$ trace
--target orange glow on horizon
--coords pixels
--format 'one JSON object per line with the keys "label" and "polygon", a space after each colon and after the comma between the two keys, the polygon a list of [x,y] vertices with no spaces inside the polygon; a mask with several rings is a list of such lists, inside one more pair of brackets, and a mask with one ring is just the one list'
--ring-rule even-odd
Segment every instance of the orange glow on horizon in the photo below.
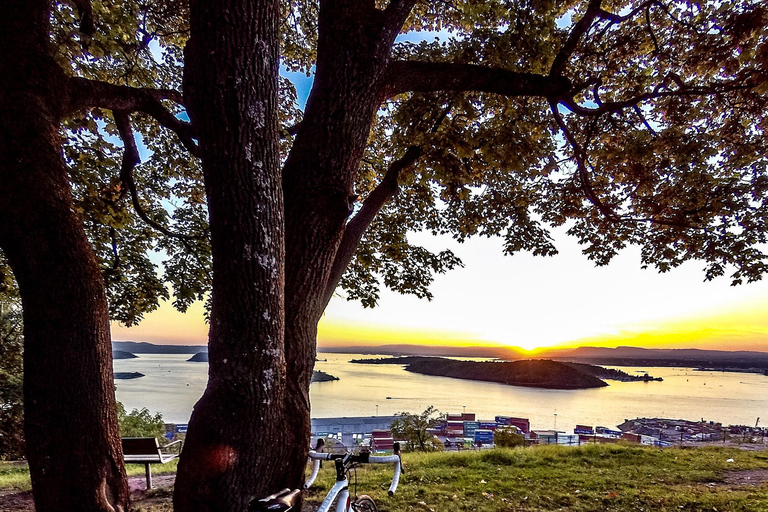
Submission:
{"label": "orange glow on horizon", "polygon": [[[768,351],[768,298],[744,304],[738,304],[715,311],[705,311],[683,318],[625,326],[618,330],[579,338],[563,343],[555,343],[523,349],[501,340],[483,339],[469,330],[464,331],[385,325],[323,317],[318,328],[318,347],[323,348],[354,346],[370,347],[395,344],[414,345],[467,347],[471,346],[508,348],[522,351],[533,356],[549,349],[566,349],[581,346],[596,346],[603,347],[632,346],[650,348],[694,348],[724,350],[745,350]],[[208,325],[203,321],[203,302],[195,302],[186,314],[178,313],[169,302],[164,302],[158,310],[147,315],[140,325],[128,328],[116,323],[112,324],[113,340],[145,341],[161,344],[185,344],[198,345],[207,343]]]}
{"label": "orange glow on horizon", "polygon": [[420,328],[409,328],[375,325],[359,322],[343,322],[332,319],[323,318],[318,327],[318,347],[373,346],[395,344],[438,346],[448,345],[453,346],[501,346],[498,342],[477,339],[473,333],[467,332]]}
{"label": "orange glow on horizon", "polygon": [[197,301],[191,305],[186,313],[180,313],[172,305],[171,301],[163,301],[158,309],[145,315],[144,319],[138,325],[129,328],[117,322],[111,322],[112,340],[117,341],[144,341],[157,344],[186,345],[205,345],[208,341],[208,326],[204,320],[204,307],[202,301]]}

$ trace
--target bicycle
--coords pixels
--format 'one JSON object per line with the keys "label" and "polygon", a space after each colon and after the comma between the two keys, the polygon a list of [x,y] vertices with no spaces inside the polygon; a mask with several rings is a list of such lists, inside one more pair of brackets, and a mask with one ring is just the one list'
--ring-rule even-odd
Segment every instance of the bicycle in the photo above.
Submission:
{"label": "bicycle", "polygon": [[[398,485],[402,467],[399,452],[399,446],[396,442],[394,455],[388,456],[373,456],[366,452],[355,454],[348,453],[340,454],[309,452],[309,459],[313,461],[312,471],[303,488],[308,489],[316,479],[322,460],[333,460],[336,468],[336,482],[316,512],[329,512],[335,500],[336,506],[335,512],[377,512],[378,510],[372,498],[367,495],[360,495],[351,500],[349,490],[349,473],[362,464],[371,463],[395,463],[393,479],[388,492],[390,496],[394,495]],[[295,500],[300,493],[300,489],[286,489],[260,500],[254,500],[249,507],[249,512],[287,512],[293,509]],[[356,493],[356,470],[355,472],[355,495]]]}

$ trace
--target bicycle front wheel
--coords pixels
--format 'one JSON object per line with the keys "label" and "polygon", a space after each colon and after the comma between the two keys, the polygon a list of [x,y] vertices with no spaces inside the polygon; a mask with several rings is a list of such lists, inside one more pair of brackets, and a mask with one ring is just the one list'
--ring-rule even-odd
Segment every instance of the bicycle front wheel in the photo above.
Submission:
{"label": "bicycle front wheel", "polygon": [[378,510],[373,500],[369,496],[365,495],[361,495],[351,504],[352,508],[355,512],[377,512]]}

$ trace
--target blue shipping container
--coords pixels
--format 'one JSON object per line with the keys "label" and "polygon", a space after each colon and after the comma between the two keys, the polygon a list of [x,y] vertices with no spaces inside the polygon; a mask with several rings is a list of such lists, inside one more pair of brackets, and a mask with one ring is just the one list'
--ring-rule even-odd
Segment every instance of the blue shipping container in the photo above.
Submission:
{"label": "blue shipping container", "polygon": [[475,430],[474,437],[475,442],[489,443],[493,443],[494,439],[494,433],[492,430],[484,429]]}

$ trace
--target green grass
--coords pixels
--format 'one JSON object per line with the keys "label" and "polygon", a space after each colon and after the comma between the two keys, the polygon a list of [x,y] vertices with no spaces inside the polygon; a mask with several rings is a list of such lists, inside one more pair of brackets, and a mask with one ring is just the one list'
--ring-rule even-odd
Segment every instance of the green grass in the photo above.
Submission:
{"label": "green grass", "polygon": [[22,462],[12,462],[0,461],[0,490],[14,490],[27,491],[31,490],[31,486],[28,468],[27,464]]}
{"label": "green grass", "polygon": [[[629,511],[746,511],[768,510],[768,486],[753,488],[735,488],[723,485],[707,485],[721,483],[727,470],[768,469],[768,455],[764,452],[750,452],[724,448],[663,449],[610,445],[593,445],[577,448],[552,446],[453,453],[405,454],[404,459],[407,471],[395,496],[386,496],[392,467],[370,466],[358,471],[358,494],[371,494],[381,511],[419,510],[452,511]],[[310,494],[310,502],[319,503],[333,482],[333,469],[325,469],[322,480]]]}
{"label": "green grass", "polygon": [[[464,452],[422,454],[408,453],[403,456],[406,468],[396,495],[389,498],[387,491],[392,474],[392,465],[369,465],[358,469],[357,493],[371,495],[382,512],[409,511],[440,512],[463,511],[546,511],[593,512],[611,511],[632,512],[642,511],[679,512],[705,511],[752,512],[768,509],[768,484],[738,487],[724,483],[730,471],[768,470],[768,451],[745,451],[734,448],[676,448],[662,449],[623,445],[589,445],[577,448],[551,446]],[[29,489],[27,466],[10,463],[0,463],[0,489]],[[325,463],[317,483],[305,495],[309,503],[319,504],[333,484],[335,473],[332,464]],[[171,511],[171,493],[163,490],[151,503],[136,503],[137,510]],[[153,467],[153,475],[176,471],[176,462]],[[130,465],[129,474],[143,476],[143,465]]]}
{"label": "green grass", "polygon": [[[8,490],[31,491],[31,483],[27,464],[22,462],[10,462],[0,461],[0,490]],[[178,461],[177,459],[164,464],[152,464],[152,476],[170,473],[175,473],[177,469]],[[145,476],[145,467],[141,464],[127,464],[126,469],[128,476]]]}

